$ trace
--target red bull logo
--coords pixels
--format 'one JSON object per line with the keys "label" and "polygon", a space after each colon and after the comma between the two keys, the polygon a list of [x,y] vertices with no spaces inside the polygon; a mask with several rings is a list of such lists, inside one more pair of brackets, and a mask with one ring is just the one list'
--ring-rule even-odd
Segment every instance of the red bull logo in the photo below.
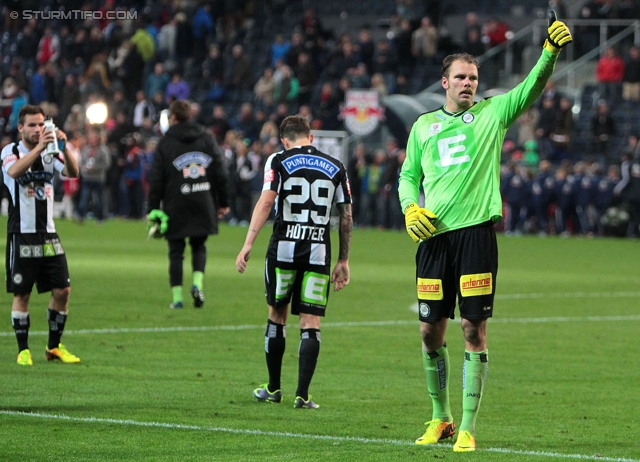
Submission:
{"label": "red bull logo", "polygon": [[383,116],[383,112],[379,102],[379,94],[377,91],[363,90],[347,90],[345,97],[345,106],[341,114],[344,118],[345,127],[352,133],[359,136],[365,136],[374,132]]}

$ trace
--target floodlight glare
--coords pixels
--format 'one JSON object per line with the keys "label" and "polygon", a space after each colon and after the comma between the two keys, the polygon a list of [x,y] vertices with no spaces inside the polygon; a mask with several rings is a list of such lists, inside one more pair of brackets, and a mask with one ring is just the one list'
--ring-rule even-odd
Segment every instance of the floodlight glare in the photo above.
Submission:
{"label": "floodlight glare", "polygon": [[169,120],[170,113],[168,109],[165,109],[160,112],[159,126],[160,126],[161,133],[164,135],[167,131],[168,130],[170,125]]}
{"label": "floodlight glare", "polygon": [[89,105],[86,111],[86,115],[87,119],[90,124],[102,124],[106,121],[108,112],[107,107],[104,103],[94,103]]}

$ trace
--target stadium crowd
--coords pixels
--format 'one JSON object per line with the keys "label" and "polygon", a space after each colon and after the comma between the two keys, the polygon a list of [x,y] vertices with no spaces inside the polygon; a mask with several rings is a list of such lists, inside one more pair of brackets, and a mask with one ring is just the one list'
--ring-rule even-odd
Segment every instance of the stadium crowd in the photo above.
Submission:
{"label": "stadium crowd", "polygon": [[[341,105],[349,88],[374,89],[381,95],[413,94],[439,78],[441,57],[460,48],[478,55],[506,40],[507,25],[492,17],[482,24],[474,13],[467,15],[464,44],[452,44],[442,38],[436,11],[429,11],[428,2],[397,1],[389,16],[389,31],[377,39],[369,26],[335,35],[312,8],[303,10],[298,18],[283,20],[288,0],[175,2],[170,1],[78,0],[61,2],[46,0],[39,2],[6,2],[3,7],[4,20],[0,43],[0,148],[16,139],[18,111],[23,104],[39,104],[69,136],[69,144],[78,159],[82,174],[80,181],[66,180],[56,196],[61,215],[81,222],[90,215],[100,221],[107,217],[143,218],[148,187],[147,175],[159,136],[159,116],[173,99],[190,99],[193,115],[218,141],[224,151],[230,178],[231,211],[226,219],[232,224],[247,224],[262,187],[262,165],[270,154],[281,148],[277,127],[287,115],[298,113],[308,119],[313,129],[342,130]],[[592,138],[588,152],[577,154],[570,149],[573,135],[572,102],[549,86],[538,105],[520,117],[516,136],[504,144],[503,189],[506,214],[504,229],[512,235],[522,232],[600,234],[612,234],[601,219],[607,210],[624,202],[625,196],[614,188],[620,179],[620,163],[636,156],[637,136],[632,133],[624,150],[616,150],[609,141],[619,132],[608,110],[620,102],[637,103],[640,93],[640,50],[630,46],[621,59],[613,49],[598,72],[600,96],[590,129]],[[359,142],[349,154],[348,167],[354,198],[354,218],[357,226],[402,229],[404,225],[397,196],[397,178],[404,156],[402,141],[391,139],[374,150]],[[109,116],[103,124],[88,124],[85,111],[88,104],[105,102]],[[50,13],[58,11],[85,11],[64,20]],[[585,2],[596,14],[604,2]],[[636,236],[638,227],[631,225],[628,232]]]}

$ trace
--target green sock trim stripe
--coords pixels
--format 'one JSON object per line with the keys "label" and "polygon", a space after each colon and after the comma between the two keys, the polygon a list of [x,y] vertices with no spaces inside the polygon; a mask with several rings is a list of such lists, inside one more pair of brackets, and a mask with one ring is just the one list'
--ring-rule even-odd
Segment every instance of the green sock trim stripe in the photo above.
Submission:
{"label": "green sock trim stripe", "polygon": [[486,363],[488,362],[488,354],[486,350],[482,352],[476,352],[478,353],[470,352],[465,350],[465,360],[467,361],[471,361],[471,355],[473,354],[478,355],[479,362]]}
{"label": "green sock trim stripe", "polygon": [[427,356],[428,354],[429,359],[434,359],[438,357],[439,355],[438,350],[431,352],[426,352]]}

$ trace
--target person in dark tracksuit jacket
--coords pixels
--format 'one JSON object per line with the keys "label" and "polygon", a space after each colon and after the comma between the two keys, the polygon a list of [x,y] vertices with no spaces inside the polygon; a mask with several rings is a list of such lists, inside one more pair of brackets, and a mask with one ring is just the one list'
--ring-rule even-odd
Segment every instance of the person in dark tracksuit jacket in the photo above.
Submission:
{"label": "person in dark tracksuit jacket", "polygon": [[170,104],[170,126],[163,138],[158,143],[151,168],[149,183],[148,213],[152,216],[158,213],[168,215],[168,227],[164,235],[168,242],[170,282],[173,294],[172,308],[182,308],[183,256],[187,237],[191,246],[193,279],[191,294],[195,307],[200,308],[204,303],[203,283],[206,260],[206,250],[205,243],[209,235],[218,234],[218,220],[229,211],[227,186],[228,178],[224,164],[222,151],[213,137],[204,132],[203,127],[190,121],[190,106],[187,101],[177,100]]}
{"label": "person in dark tracksuit jacket", "polygon": [[532,209],[531,213],[535,216],[539,235],[545,237],[549,229],[549,208],[551,204],[555,199],[555,180],[553,172],[551,170],[551,162],[544,160],[538,164],[538,172],[531,184],[530,204]]}
{"label": "person in dark tracksuit jacket", "polygon": [[618,201],[614,194],[614,189],[620,180],[620,168],[616,165],[610,165],[607,171],[607,175],[600,178],[597,187],[597,191],[594,204],[596,209],[596,222],[599,236],[605,234],[604,224],[601,219],[601,218],[609,207],[615,205]]}
{"label": "person in dark tracksuit jacket", "polygon": [[523,229],[523,223],[527,213],[527,202],[528,204],[531,188],[530,182],[527,176],[526,169],[515,164],[509,164],[509,170],[501,182],[501,193],[508,207],[508,220],[506,220],[506,235],[521,234]]}
{"label": "person in dark tracksuit jacket", "polygon": [[556,172],[556,232],[563,237],[571,236],[570,223],[574,231],[579,232],[579,222],[576,214],[575,199],[576,179],[571,170],[570,165],[563,165]]}
{"label": "person in dark tracksuit jacket", "polygon": [[593,235],[595,228],[595,215],[594,202],[597,189],[597,185],[599,180],[583,162],[578,162],[574,165],[575,173],[575,198],[576,212],[580,227],[581,234],[589,235]]}
{"label": "person in dark tracksuit jacket", "polygon": [[628,155],[624,156],[623,161],[620,168],[622,179],[614,188],[614,194],[621,197],[629,211],[631,220],[630,219],[628,234],[631,238],[640,236],[640,150],[636,148],[636,152],[634,156]]}

